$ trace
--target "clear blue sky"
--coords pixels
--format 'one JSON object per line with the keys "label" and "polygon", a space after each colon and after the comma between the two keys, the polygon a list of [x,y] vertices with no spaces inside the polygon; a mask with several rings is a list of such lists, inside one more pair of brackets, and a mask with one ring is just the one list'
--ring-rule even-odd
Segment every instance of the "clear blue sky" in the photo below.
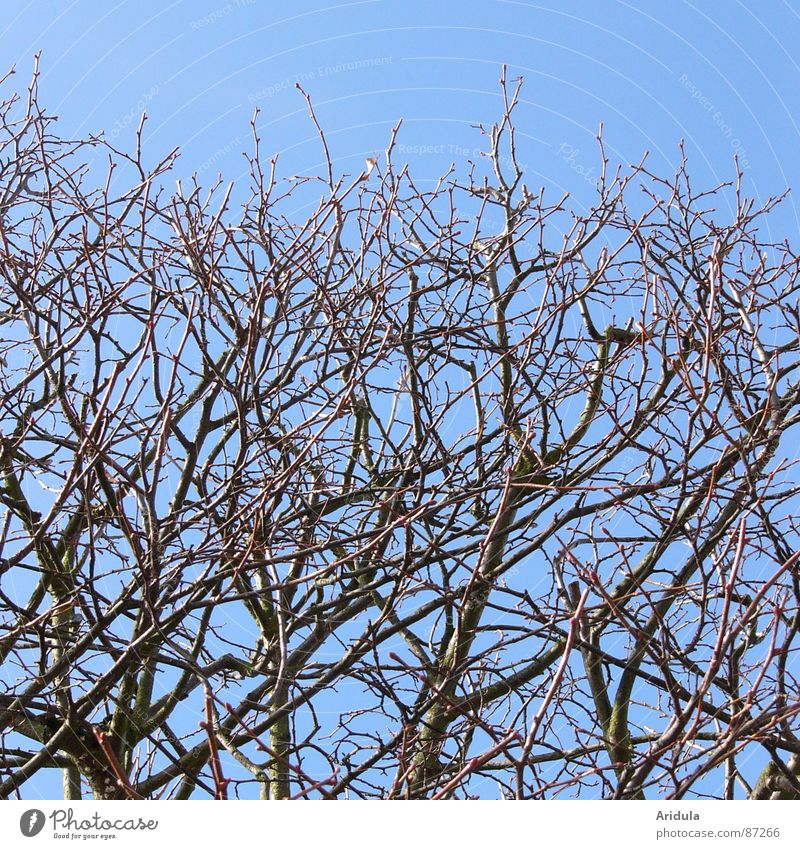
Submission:
{"label": "clear blue sky", "polygon": [[[626,163],[650,149],[652,169],[669,173],[677,159],[677,143],[685,138],[693,175],[702,182],[731,177],[733,153],[739,152],[750,192],[762,197],[800,183],[800,50],[800,2],[785,0],[634,2],[619,0],[459,0],[366,0],[338,3],[304,0],[290,4],[258,0],[131,0],[104,3],[88,0],[33,0],[17,3],[0,30],[0,68],[17,65],[19,89],[27,83],[35,50],[42,50],[42,102],[61,117],[65,135],[104,131],[118,144],[129,146],[142,109],[148,111],[147,148],[152,160],[177,144],[183,149],[178,175],[198,170],[205,184],[221,172],[227,180],[243,174],[242,150],[249,146],[249,123],[256,105],[266,150],[282,152],[287,172],[310,172],[320,168],[319,147],[294,82],[299,80],[312,95],[341,171],[360,171],[364,156],[384,149],[393,123],[403,117],[402,145],[431,145],[433,152],[406,154],[419,178],[435,176],[452,160],[461,165],[481,141],[470,125],[499,117],[498,77],[500,64],[509,64],[509,77],[525,76],[524,101],[518,115],[522,161],[527,167],[529,185],[571,191],[590,200],[597,160],[593,137],[602,120],[610,156]],[[791,234],[798,220],[796,198],[783,210],[778,235]]]}
{"label": "clear blue sky", "polygon": [[[392,127],[403,118],[398,157],[407,159],[420,181],[434,178],[453,162],[463,170],[482,142],[472,124],[493,122],[502,114],[498,82],[502,62],[509,66],[508,77],[524,76],[526,82],[518,114],[519,154],[529,188],[546,187],[554,196],[569,190],[589,204],[599,163],[594,138],[601,121],[611,160],[628,164],[651,151],[650,170],[669,175],[679,160],[678,143],[684,138],[694,179],[705,186],[734,177],[733,155],[739,153],[748,192],[762,199],[800,184],[800,0],[669,0],[541,0],[362,0],[337,3],[303,0],[289,4],[262,0],[22,0],[7,4],[0,28],[0,74],[16,64],[16,89],[25,91],[36,51],[42,50],[41,102],[49,112],[59,114],[64,137],[103,132],[118,146],[131,148],[142,110],[148,112],[144,149],[151,164],[177,145],[183,150],[176,177],[196,172],[207,185],[221,172],[227,181],[245,176],[242,151],[250,148],[249,125],[256,107],[265,152],[281,152],[285,174],[320,172],[319,142],[294,83],[299,80],[313,98],[339,171],[360,172],[365,157],[384,150]],[[772,224],[774,237],[797,241],[800,198],[791,196]]]}

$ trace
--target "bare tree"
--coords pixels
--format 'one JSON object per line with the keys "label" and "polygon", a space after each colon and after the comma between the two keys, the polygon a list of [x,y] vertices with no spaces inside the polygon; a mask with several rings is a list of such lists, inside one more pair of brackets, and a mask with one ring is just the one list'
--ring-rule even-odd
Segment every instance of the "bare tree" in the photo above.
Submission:
{"label": "bare tree", "polygon": [[339,798],[800,797],[800,742],[797,737],[798,551],[796,452],[789,433],[800,414],[798,257],[786,243],[763,239],[763,222],[777,200],[757,207],[737,181],[704,192],[691,187],[685,162],[666,180],[639,166],[612,171],[598,136],[602,168],[592,209],[527,188],[517,162],[512,117],[519,90],[502,79],[505,110],[498,124],[482,128],[487,157],[423,190],[396,160],[396,127],[385,153],[356,176],[338,175],[309,101],[326,164],[321,175],[279,179],[277,157],[264,158],[254,119],[247,185],[167,187],[176,152],[148,168],[140,143],[131,155],[98,138],[66,141],[38,103],[36,75],[26,98],[9,97],[0,108],[0,195],[2,504],[0,796],[21,795],[43,769],[63,770],[65,798],[312,797]]}

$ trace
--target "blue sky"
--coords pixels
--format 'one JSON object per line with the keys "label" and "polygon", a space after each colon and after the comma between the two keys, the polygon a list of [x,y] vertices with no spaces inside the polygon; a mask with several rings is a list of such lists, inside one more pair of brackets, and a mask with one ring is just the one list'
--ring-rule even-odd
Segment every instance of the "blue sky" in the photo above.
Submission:
{"label": "blue sky", "polygon": [[[291,4],[254,0],[141,0],[102,4],[88,0],[33,0],[19,4],[0,32],[0,68],[18,67],[17,89],[27,84],[34,51],[42,50],[42,101],[61,118],[64,135],[104,131],[118,146],[130,146],[142,111],[149,113],[145,139],[151,162],[177,144],[183,150],[177,176],[198,172],[201,182],[211,183],[220,171],[227,181],[242,176],[254,109],[267,151],[281,153],[285,173],[310,173],[320,168],[320,149],[295,82],[299,81],[312,96],[339,170],[358,172],[366,155],[382,151],[398,118],[404,119],[399,150],[420,179],[431,179],[452,162],[464,166],[481,142],[473,124],[495,120],[500,114],[498,77],[501,63],[509,64],[509,77],[525,76],[524,99],[518,112],[520,159],[529,175],[528,184],[572,193],[590,202],[598,163],[594,137],[601,121],[611,161],[633,162],[649,149],[651,170],[669,174],[678,160],[678,141],[685,139],[694,178],[707,183],[733,176],[733,155],[738,152],[749,192],[762,198],[800,183],[800,158],[793,154],[800,139],[800,2],[623,2],[619,0],[572,0],[567,2],[370,0],[336,3],[305,0]],[[796,227],[797,207],[791,198],[780,216],[787,232]]]}
{"label": "blue sky", "polygon": [[[282,174],[321,172],[321,148],[295,81],[311,95],[339,172],[360,173],[365,156],[381,154],[398,119],[403,119],[396,159],[408,161],[419,184],[433,180],[453,162],[462,175],[483,144],[474,124],[489,124],[501,115],[500,66],[506,62],[510,79],[523,75],[525,82],[517,118],[519,157],[532,191],[544,185],[552,199],[570,190],[582,203],[591,203],[599,165],[595,137],[601,122],[611,163],[636,163],[650,150],[649,170],[669,176],[680,161],[679,143],[683,138],[693,177],[703,188],[734,177],[733,155],[738,154],[747,192],[763,200],[800,183],[800,50],[800,1],[623,2],[619,0],[565,0],[536,3],[517,0],[362,0],[332,4],[309,0],[288,4],[257,0],[143,0],[100,3],[95,0],[35,0],[17,3],[0,28],[0,74],[16,65],[15,89],[25,91],[36,51],[41,50],[41,102],[48,112],[60,115],[60,134],[73,137],[102,132],[117,146],[131,150],[141,113],[146,110],[145,159],[152,164],[177,145],[183,151],[174,175],[186,178],[194,172],[208,186],[220,172],[227,181],[246,177],[242,151],[251,149],[250,125],[255,109],[265,151],[281,154]],[[771,221],[772,237],[796,239],[800,208],[792,195]]]}

